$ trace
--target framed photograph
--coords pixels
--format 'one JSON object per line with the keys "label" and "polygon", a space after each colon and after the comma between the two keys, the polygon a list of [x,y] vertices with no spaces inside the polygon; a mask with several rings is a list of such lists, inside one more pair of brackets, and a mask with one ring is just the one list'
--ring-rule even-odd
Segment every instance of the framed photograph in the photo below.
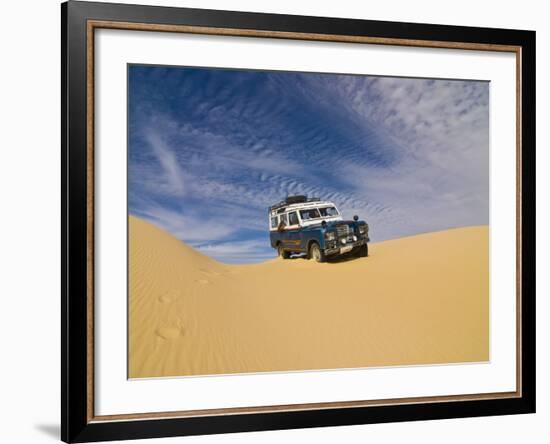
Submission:
{"label": "framed photograph", "polygon": [[80,442],[526,413],[535,412],[535,32],[525,31],[68,1],[62,7],[62,440]]}

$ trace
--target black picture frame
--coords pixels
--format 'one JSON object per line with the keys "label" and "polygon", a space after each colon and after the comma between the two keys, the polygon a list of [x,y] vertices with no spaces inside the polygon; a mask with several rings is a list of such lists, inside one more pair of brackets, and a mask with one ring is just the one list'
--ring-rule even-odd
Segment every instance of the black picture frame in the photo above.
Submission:
{"label": "black picture frame", "polygon": [[[300,428],[529,413],[535,412],[535,105],[535,31],[529,31],[313,17],[176,8],[70,1],[61,5],[62,158],[61,163],[62,212],[61,339],[62,348],[61,375],[61,439],[66,442],[83,442]],[[90,416],[89,376],[93,369],[88,358],[90,335],[94,334],[87,296],[89,289],[89,192],[87,147],[89,142],[87,95],[87,37],[89,20],[265,31],[273,32],[396,39],[449,43],[457,42],[488,45],[510,45],[520,48],[521,104],[521,156],[520,187],[521,228],[519,235],[521,242],[521,280],[519,284],[521,295],[519,339],[521,395],[509,398],[457,400],[332,408],[314,410],[240,413],[226,415],[99,421]]]}

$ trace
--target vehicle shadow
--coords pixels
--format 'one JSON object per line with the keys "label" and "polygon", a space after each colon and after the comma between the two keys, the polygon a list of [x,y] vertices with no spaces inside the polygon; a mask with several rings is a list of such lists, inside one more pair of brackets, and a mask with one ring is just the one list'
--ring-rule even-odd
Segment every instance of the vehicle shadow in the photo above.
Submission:
{"label": "vehicle shadow", "polygon": [[[332,257],[327,257],[324,263],[336,265],[335,264],[347,263],[347,262],[365,259],[365,257],[361,257],[356,254],[352,253],[347,254],[339,255]],[[314,262],[312,259],[308,259],[307,255],[304,254],[294,255],[285,260],[294,260],[298,261],[301,260]]]}
{"label": "vehicle shadow", "polygon": [[346,254],[338,256],[337,256],[333,258],[327,258],[326,263],[331,264],[337,264],[349,262],[354,261],[358,261],[364,259],[366,259],[366,257],[362,257],[357,255],[358,254]]}

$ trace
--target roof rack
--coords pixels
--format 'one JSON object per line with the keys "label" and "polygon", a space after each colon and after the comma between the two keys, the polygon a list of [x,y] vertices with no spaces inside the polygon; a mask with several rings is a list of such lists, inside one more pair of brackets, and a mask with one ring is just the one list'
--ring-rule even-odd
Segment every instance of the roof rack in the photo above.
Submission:
{"label": "roof rack", "polygon": [[317,202],[321,200],[321,199],[317,197],[313,197],[309,198],[305,195],[297,195],[293,196],[287,196],[285,200],[279,202],[269,207],[269,211],[277,210],[294,204],[312,202]]}

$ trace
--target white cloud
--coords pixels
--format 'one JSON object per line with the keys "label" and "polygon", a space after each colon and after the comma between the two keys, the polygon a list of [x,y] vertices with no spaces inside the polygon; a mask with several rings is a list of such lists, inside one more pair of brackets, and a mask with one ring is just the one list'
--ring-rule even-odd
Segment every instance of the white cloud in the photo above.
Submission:
{"label": "white cloud", "polygon": [[[335,81],[327,81],[322,86],[332,92],[338,107],[348,109],[350,118],[358,125],[368,128],[376,128],[376,132],[389,141],[383,148],[392,159],[390,167],[381,167],[368,161],[344,162],[339,169],[341,177],[356,189],[355,196],[359,202],[370,202],[370,210],[379,206],[383,211],[368,212],[376,231],[382,239],[448,227],[488,223],[489,181],[489,84],[485,82],[386,78],[367,79],[354,76],[344,76]],[[345,202],[344,207],[357,207],[357,203]],[[360,209],[369,210],[365,205],[359,205]]]}
{"label": "white cloud", "polygon": [[[161,168],[157,176],[156,185],[162,187],[162,191],[178,196],[183,196],[186,190],[185,185],[185,180],[184,175],[179,165],[177,157],[175,153],[167,144],[157,131],[153,130],[145,131],[145,138],[149,144],[153,153]],[[160,178],[160,183],[157,182]]]}
{"label": "white cloud", "polygon": [[208,219],[195,216],[187,215],[184,210],[170,210],[151,203],[134,212],[138,216],[154,224],[167,231],[179,239],[191,244],[201,242],[223,239],[237,231],[238,227],[228,219],[219,218],[215,219],[209,218]]}

